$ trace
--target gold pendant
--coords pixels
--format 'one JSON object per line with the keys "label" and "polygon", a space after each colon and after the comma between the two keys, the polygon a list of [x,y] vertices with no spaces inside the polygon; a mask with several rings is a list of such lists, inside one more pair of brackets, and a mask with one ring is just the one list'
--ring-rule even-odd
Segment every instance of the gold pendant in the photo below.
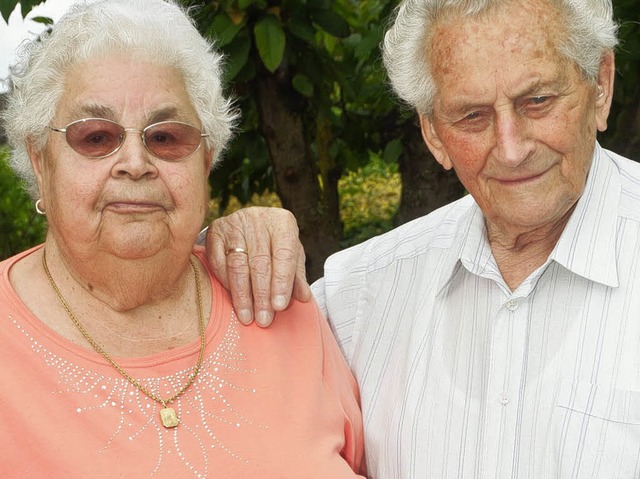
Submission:
{"label": "gold pendant", "polygon": [[160,416],[164,427],[168,428],[172,428],[178,426],[179,420],[176,413],[174,409],[169,407],[164,407],[160,412]]}

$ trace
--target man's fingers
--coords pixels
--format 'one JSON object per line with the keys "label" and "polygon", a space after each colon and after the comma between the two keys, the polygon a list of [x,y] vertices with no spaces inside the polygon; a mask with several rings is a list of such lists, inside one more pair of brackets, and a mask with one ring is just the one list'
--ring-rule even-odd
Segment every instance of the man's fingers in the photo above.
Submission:
{"label": "man's fingers", "polygon": [[[206,241],[207,255],[215,275],[231,292],[233,304],[239,319],[243,324],[249,324],[255,319],[260,326],[267,326],[272,322],[275,310],[284,310],[288,305],[292,296],[299,301],[308,301],[312,296],[305,278],[304,251],[298,237],[298,228],[294,215],[287,210],[276,208],[250,207],[214,221],[209,228]],[[236,251],[237,247],[244,251]]]}
{"label": "man's fingers", "polygon": [[249,261],[255,318],[256,322],[261,326],[265,327],[270,325],[273,320],[274,312],[271,306],[270,297],[272,270],[270,254],[250,254]]}
{"label": "man's fingers", "polygon": [[296,271],[291,265],[295,265],[296,256],[290,247],[281,247],[273,251],[273,262],[272,285],[271,304],[276,311],[281,311],[287,308],[291,300],[292,292]]}
{"label": "man's fingers", "polygon": [[206,240],[206,252],[208,260],[217,279],[230,291],[234,308],[239,320],[244,324],[250,324],[253,320],[253,299],[248,258],[245,253],[229,251],[235,248],[241,248],[246,251],[246,240],[237,218],[220,218],[212,223],[208,229]]}
{"label": "man's fingers", "polygon": [[297,269],[293,287],[293,298],[298,301],[303,302],[309,302],[312,298],[312,292],[310,287],[306,279],[305,262],[305,257],[304,252],[305,251],[301,250],[301,254],[298,260],[298,267]]}
{"label": "man's fingers", "polygon": [[247,325],[251,323],[254,319],[252,306],[253,302],[253,298],[249,268],[249,261],[246,253],[236,252],[230,252],[226,257],[226,271],[229,283],[229,289],[231,293],[233,305],[240,323]]}
{"label": "man's fingers", "polygon": [[269,326],[273,320],[274,312],[270,302],[272,282],[271,236],[268,228],[270,215],[277,214],[278,210],[271,208],[252,207],[241,210],[236,213],[247,245],[249,271],[251,287],[253,316],[256,322],[263,327]]}
{"label": "man's fingers", "polygon": [[299,240],[297,223],[293,214],[286,210],[281,210],[279,216],[271,218],[269,229],[272,245],[272,264],[273,270],[271,296],[271,304],[276,311],[284,310],[290,303],[292,296],[296,299],[296,284],[300,282],[298,289],[307,288],[305,270],[305,256],[303,247]]}
{"label": "man's fingers", "polygon": [[[272,302],[273,308],[277,311],[284,310],[289,304],[292,298],[298,301],[307,302],[311,300],[312,296],[311,290],[306,280],[305,261],[304,249],[300,246],[296,255],[289,249],[284,249],[274,252],[274,275],[272,291]],[[291,269],[291,264],[296,264],[296,270]]]}
{"label": "man's fingers", "polygon": [[208,227],[204,245],[207,258],[213,272],[216,277],[225,288],[229,289],[230,286],[227,274],[227,261],[225,253],[225,240],[221,234],[221,232],[211,227]]}

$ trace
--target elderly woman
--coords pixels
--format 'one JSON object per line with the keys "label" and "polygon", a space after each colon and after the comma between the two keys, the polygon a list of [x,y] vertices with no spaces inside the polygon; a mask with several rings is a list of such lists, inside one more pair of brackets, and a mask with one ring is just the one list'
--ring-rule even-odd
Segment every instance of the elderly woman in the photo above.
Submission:
{"label": "elderly woman", "polygon": [[229,138],[235,114],[220,90],[220,59],[178,5],[160,0],[106,0],[75,6],[43,40],[33,43],[12,75],[6,126],[13,152],[12,165],[34,197],[37,210],[48,218],[46,243],[0,263],[0,403],[2,407],[0,476],[4,477],[127,478],[170,477],[313,477],[354,478],[362,469],[362,429],[356,385],[315,303],[294,303],[270,330],[239,326],[227,294],[202,262],[203,251],[192,248],[208,207],[207,175]]}

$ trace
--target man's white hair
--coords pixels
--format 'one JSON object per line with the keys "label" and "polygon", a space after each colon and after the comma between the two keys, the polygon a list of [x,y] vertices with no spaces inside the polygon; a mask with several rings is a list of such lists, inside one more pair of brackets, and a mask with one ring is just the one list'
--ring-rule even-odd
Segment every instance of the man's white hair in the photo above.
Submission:
{"label": "man's white hair", "polygon": [[[397,95],[415,109],[420,114],[431,115],[436,88],[429,63],[428,42],[432,32],[440,20],[452,14],[458,15],[464,18],[473,18],[484,14],[492,9],[499,9],[502,5],[518,3],[513,0],[403,0],[396,9],[392,25],[386,33],[383,44],[383,59],[392,85]],[[580,68],[584,78],[595,83],[603,56],[617,45],[617,25],[613,18],[613,8],[610,0],[545,0],[561,13],[561,23],[565,29],[565,34],[558,38],[558,52]]]}

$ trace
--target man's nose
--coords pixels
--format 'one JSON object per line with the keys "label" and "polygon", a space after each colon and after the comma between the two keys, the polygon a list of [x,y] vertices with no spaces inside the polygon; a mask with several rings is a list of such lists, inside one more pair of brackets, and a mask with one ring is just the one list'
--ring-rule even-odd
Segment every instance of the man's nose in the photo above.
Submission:
{"label": "man's nose", "polygon": [[506,166],[514,168],[518,166],[528,158],[532,151],[534,144],[533,140],[530,136],[528,120],[520,115],[513,109],[503,110],[497,113],[494,126],[497,158]]}

